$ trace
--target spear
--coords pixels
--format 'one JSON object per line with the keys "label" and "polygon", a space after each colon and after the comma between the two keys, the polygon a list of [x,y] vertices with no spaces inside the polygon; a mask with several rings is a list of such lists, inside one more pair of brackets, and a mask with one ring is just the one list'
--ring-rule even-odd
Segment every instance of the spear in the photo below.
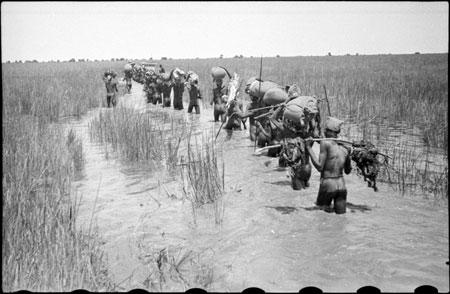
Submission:
{"label": "spear", "polygon": [[[262,82],[261,80],[262,74],[262,64],[263,56],[261,55],[260,67],[259,80],[259,87],[258,94],[259,99],[262,99],[259,97],[260,93],[260,90]],[[256,128],[255,137],[254,152],[256,149],[257,143],[259,135],[259,130],[260,129]]]}
{"label": "spear", "polygon": [[260,95],[260,91],[262,82],[261,77],[262,79],[262,66],[263,56],[261,56],[260,66],[259,81],[259,85],[258,96]]}

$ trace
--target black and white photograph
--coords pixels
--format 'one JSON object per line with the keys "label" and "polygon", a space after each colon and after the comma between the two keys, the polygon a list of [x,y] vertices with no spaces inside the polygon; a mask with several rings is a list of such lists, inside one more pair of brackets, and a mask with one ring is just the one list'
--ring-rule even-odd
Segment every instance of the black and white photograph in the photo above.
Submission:
{"label": "black and white photograph", "polygon": [[2,292],[69,292],[80,290],[95,292],[125,292],[142,289],[149,292],[318,293],[346,292],[355,293],[449,293],[448,101],[449,1],[376,2],[372,1],[7,1],[1,2],[2,122]]}

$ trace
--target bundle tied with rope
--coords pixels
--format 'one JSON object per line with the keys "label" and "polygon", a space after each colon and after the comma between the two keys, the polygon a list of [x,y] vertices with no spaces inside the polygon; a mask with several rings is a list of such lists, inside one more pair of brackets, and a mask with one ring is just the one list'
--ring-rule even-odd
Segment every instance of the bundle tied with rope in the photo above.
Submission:
{"label": "bundle tied with rope", "polygon": [[292,173],[304,166],[308,163],[306,159],[306,147],[305,142],[302,138],[298,137],[296,138],[285,138],[281,143],[282,148],[280,153],[281,161],[288,166],[292,168]]}
{"label": "bundle tied with rope", "polygon": [[376,180],[381,164],[379,160],[377,159],[377,155],[381,155],[385,156],[385,161],[386,165],[388,156],[381,154],[375,146],[369,141],[362,140],[352,144],[351,160],[355,162],[359,173],[363,175],[364,181],[368,181],[368,187],[372,187],[376,193],[378,189],[376,185]]}

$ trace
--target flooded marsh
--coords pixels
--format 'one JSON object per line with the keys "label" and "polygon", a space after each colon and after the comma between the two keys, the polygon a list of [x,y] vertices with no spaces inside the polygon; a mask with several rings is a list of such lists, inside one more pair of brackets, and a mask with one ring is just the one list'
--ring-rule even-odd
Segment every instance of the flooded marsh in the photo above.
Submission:
{"label": "flooded marsh", "polygon": [[[326,292],[355,291],[370,284],[385,292],[411,292],[421,285],[433,285],[440,292],[448,292],[448,167],[446,114],[448,87],[442,81],[447,78],[447,67],[441,69],[441,61],[448,56],[360,56],[361,60],[334,57],[267,59],[265,76],[280,83],[298,83],[304,93],[322,96],[322,84],[326,84],[332,111],[345,121],[340,137],[350,140],[369,140],[391,157],[381,170],[377,193],[354,171],[344,179],[348,190],[347,214],[341,215],[330,214],[314,208],[321,176],[314,168],[308,189],[293,191],[285,168],[279,168],[277,158],[253,155],[255,148],[247,130],[227,132],[216,122],[208,101],[211,84],[208,71],[218,60],[179,60],[186,69],[193,69],[203,79],[201,86],[205,96],[200,116],[145,103],[141,84],[133,83],[131,94],[120,93],[116,109],[100,107],[105,100],[100,75],[92,75],[77,83],[85,83],[94,103],[77,114],[70,102],[52,107],[48,119],[41,110],[43,96],[79,99],[87,95],[71,96],[58,87],[26,93],[10,78],[19,75],[19,68],[3,68],[3,157],[3,199],[5,203],[3,222],[3,289],[58,290],[89,289],[95,291],[127,291],[138,288],[160,292],[201,288],[206,290],[239,292],[252,286],[271,292],[295,292],[312,285]],[[256,75],[260,60],[244,59],[239,62],[224,58],[223,65],[247,78]],[[27,77],[37,83],[43,74],[42,68]],[[35,268],[37,263],[42,265],[37,272],[21,275],[20,269]],[[58,276],[57,280],[38,276],[42,271]],[[58,65],[65,75],[77,69]],[[422,99],[429,99],[429,110],[423,107]],[[168,61],[164,64],[167,69],[177,61]],[[326,105],[321,104],[321,113],[328,113]],[[403,95],[420,96],[409,101]],[[313,150],[318,155],[319,145],[314,143]],[[46,228],[40,236],[37,226]],[[423,79],[434,68],[436,73]],[[394,107],[392,99],[400,96]],[[78,249],[69,253],[74,243]],[[378,94],[385,100],[374,100]],[[22,263],[7,262],[22,259]],[[33,94],[41,97],[35,102]],[[73,105],[84,104],[81,99]]]}

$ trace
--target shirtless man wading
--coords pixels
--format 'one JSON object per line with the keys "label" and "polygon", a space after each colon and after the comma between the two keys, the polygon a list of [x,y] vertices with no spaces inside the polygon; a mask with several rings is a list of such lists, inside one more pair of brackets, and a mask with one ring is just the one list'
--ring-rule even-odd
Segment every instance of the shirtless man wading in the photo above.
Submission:
{"label": "shirtless man wading", "polygon": [[[328,212],[332,212],[331,205],[332,201],[334,201],[334,212],[337,214],[342,214],[346,212],[346,205],[347,191],[343,175],[343,171],[348,175],[351,171],[351,167],[350,152],[349,148],[343,146],[331,140],[325,140],[320,142],[320,150],[319,159],[318,161],[312,149],[313,141],[307,139],[306,148],[310,156],[312,163],[321,174],[321,177],[319,189],[316,205]],[[343,122],[335,118],[329,117],[325,125],[325,137],[330,138],[336,138],[340,131],[340,127]]]}

